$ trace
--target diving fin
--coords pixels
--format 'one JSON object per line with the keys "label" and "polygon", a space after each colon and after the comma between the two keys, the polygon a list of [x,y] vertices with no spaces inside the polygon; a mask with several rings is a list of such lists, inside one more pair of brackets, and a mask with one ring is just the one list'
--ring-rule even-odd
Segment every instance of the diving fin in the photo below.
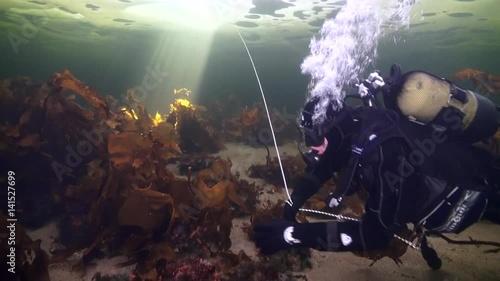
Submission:
{"label": "diving fin", "polygon": [[394,63],[391,67],[390,71],[389,76],[384,78],[385,85],[382,89],[382,91],[386,94],[392,93],[394,92],[398,92],[399,90],[402,86],[402,70],[400,65],[396,63]]}

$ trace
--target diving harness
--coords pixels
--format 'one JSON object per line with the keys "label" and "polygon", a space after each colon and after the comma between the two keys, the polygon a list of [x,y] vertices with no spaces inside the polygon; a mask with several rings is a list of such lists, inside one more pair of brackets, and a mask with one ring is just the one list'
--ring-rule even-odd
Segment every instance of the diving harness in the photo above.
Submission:
{"label": "diving harness", "polygon": [[[360,131],[365,133],[352,145],[351,154],[348,161],[347,168],[341,175],[336,187],[341,187],[341,191],[332,199],[337,200],[338,204],[342,201],[352,183],[358,163],[363,153],[368,151],[376,147],[389,138],[396,136],[397,130],[396,124],[398,116],[395,111],[388,111],[386,117],[390,120],[391,126],[379,132],[375,132],[373,127],[365,128],[362,127]],[[365,107],[372,108],[374,113],[376,111],[375,107],[382,108],[382,106],[376,97],[376,92],[388,87],[377,70],[368,76],[368,78],[361,83],[353,85],[359,89],[357,95],[351,95],[348,97],[358,98],[362,100]],[[333,217],[339,220],[360,221],[359,219],[338,214],[334,214],[322,211],[300,208],[300,211]],[[299,149],[304,160],[309,163],[314,164],[321,161],[321,156],[317,154],[315,150],[311,150],[307,152],[303,152]],[[394,233],[393,237],[403,242],[412,248],[418,250],[420,249],[419,243],[415,243],[404,238]]]}

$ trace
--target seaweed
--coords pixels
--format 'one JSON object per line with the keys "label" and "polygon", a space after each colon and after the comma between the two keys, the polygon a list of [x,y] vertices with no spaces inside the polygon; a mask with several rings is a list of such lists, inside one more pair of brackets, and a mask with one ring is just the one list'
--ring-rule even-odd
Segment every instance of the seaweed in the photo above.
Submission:
{"label": "seaweed", "polygon": [[184,99],[176,99],[171,106],[171,112],[166,119],[169,123],[174,125],[177,132],[180,138],[180,147],[183,153],[215,153],[225,148],[223,141],[222,135],[218,134],[210,123],[206,121],[209,120],[188,101]]}
{"label": "seaweed", "polygon": [[194,155],[181,155],[178,160],[179,164],[178,164],[180,175],[187,175],[191,173],[195,173],[200,171],[204,169],[210,168],[215,159],[215,157],[208,155]]}
{"label": "seaweed", "polygon": [[245,141],[246,139],[242,129],[241,122],[239,117],[234,117],[224,120],[224,122],[222,128],[222,133],[225,139],[225,141],[240,142]]}
{"label": "seaweed", "polygon": [[257,126],[260,122],[260,118],[261,119],[258,105],[255,105],[251,108],[246,107],[241,110],[240,115],[240,120],[241,124],[245,127],[253,127]]}
{"label": "seaweed", "polygon": [[[225,257],[230,260],[231,232],[234,217],[258,213],[260,186],[241,179],[231,171],[231,160],[207,155],[224,148],[222,131],[227,123],[219,110],[219,125],[213,125],[205,108],[180,99],[175,100],[168,114],[151,116],[130,89],[122,105],[112,97],[105,97],[65,70],[52,75],[47,83],[33,81],[28,78],[22,78],[0,81],[1,119],[0,132],[5,136],[0,144],[0,154],[6,158],[19,176],[16,186],[19,193],[18,211],[20,224],[39,227],[50,219],[57,219],[60,233],[52,245],[50,258],[39,248],[40,243],[23,236],[26,241],[20,249],[32,249],[36,261],[25,268],[25,272],[36,272],[38,280],[49,280],[46,271],[49,263],[68,262],[68,258],[78,253],[74,269],[84,271],[97,258],[123,255],[129,260],[116,266],[136,265],[129,280],[231,280],[232,276],[246,276],[251,280],[275,280],[290,268],[298,269],[297,262],[303,256],[294,254],[269,260],[265,258],[254,261],[242,253],[233,272],[223,276],[218,262]],[[92,280],[107,280],[125,277],[96,274]],[[178,164],[180,172],[188,178],[176,176],[168,164]],[[87,105],[77,103],[74,94],[81,96]],[[272,267],[279,264],[279,272]]]}
{"label": "seaweed", "polygon": [[[267,182],[276,186],[283,186],[283,180],[281,174],[281,169],[277,157],[275,157],[264,165],[260,164],[255,164],[250,166],[248,170],[249,176],[253,178],[262,178]],[[285,175],[291,187],[296,182],[303,173],[305,169],[306,165],[299,153],[295,156],[285,156],[281,158]]]}
{"label": "seaweed", "polygon": [[[257,260],[252,260],[243,250],[236,254],[229,252],[220,253],[215,263],[218,270],[218,277],[222,280],[260,281],[271,280],[298,280],[298,278],[305,280],[307,280],[306,276],[294,275],[289,271],[300,271],[310,267],[309,256],[304,252],[293,250],[291,254],[277,254],[270,257],[264,258]],[[303,258],[304,262],[299,261]]]}
{"label": "seaweed", "polygon": [[239,197],[244,201],[245,208],[248,212],[253,213],[255,212],[257,207],[260,203],[258,196],[259,193],[263,188],[260,186],[242,179],[238,179],[236,186],[236,192]]}
{"label": "seaweed", "polygon": [[81,96],[90,104],[95,108],[96,108],[101,115],[108,117],[109,111],[106,100],[99,95],[93,88],[87,85],[83,82],[74,77],[69,70],[66,69],[61,72],[57,72],[53,74],[50,80],[51,85],[55,88],[58,92],[64,89],[68,89],[72,90],[77,93]]}
{"label": "seaweed", "polygon": [[215,271],[215,266],[198,258],[189,258],[176,263],[172,263],[168,264],[166,272],[169,272],[164,276],[174,281],[193,281],[197,280],[201,281],[218,280],[217,275]]}
{"label": "seaweed", "polygon": [[[105,256],[124,255],[129,257],[129,263],[137,263],[136,271],[145,277],[163,260],[170,262],[175,258],[173,229],[174,223],[188,225],[186,239],[197,244],[186,250],[200,249],[210,255],[229,249],[231,242],[229,238],[234,208],[246,215],[256,200],[256,194],[251,192],[252,186],[246,185],[239,190],[249,201],[243,200],[238,196],[238,178],[230,172],[231,162],[216,158],[205,157],[204,166],[198,166],[191,162],[186,163],[190,176],[187,180],[176,176],[166,167],[181,156],[181,148],[191,147],[190,140],[200,138],[206,140],[194,150],[214,152],[224,147],[201,108],[176,99],[169,116],[150,116],[146,109],[134,95],[133,90],[129,90],[124,104],[120,105],[111,97],[102,97],[92,88],[65,70],[52,76],[47,84],[24,78],[0,81],[0,92],[3,110],[0,131],[4,136],[0,146],[0,154],[8,160],[19,175],[17,185],[19,194],[18,211],[21,224],[39,226],[58,215],[60,234],[55,244],[62,245],[54,249],[52,262],[61,262],[73,252],[83,249],[81,261],[74,266],[82,269],[95,258]],[[91,107],[82,107],[68,91],[74,91],[89,103]],[[7,103],[11,108],[3,108]]]}

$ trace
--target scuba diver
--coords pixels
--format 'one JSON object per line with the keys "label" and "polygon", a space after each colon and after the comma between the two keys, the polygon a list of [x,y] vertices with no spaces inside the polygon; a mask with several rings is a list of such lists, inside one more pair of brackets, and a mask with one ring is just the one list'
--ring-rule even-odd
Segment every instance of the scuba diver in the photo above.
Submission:
{"label": "scuba diver", "polygon": [[[472,144],[494,135],[499,126],[499,110],[489,99],[460,88],[451,82],[422,71],[413,71],[403,74],[399,65],[393,64],[389,77],[383,78],[375,71],[359,87],[358,97],[362,98],[364,105],[351,108],[344,103],[335,107],[329,106],[326,112],[326,121],[318,124],[313,118],[320,99],[316,97],[309,99],[301,111],[299,127],[310,150],[302,155],[308,166],[295,185],[291,196],[284,209],[284,220],[271,222],[255,226],[255,244],[263,254],[271,254],[281,250],[302,247],[312,248],[322,251],[365,251],[386,249],[393,238],[410,223],[428,233],[459,233],[480,219],[483,215],[490,195],[498,191],[500,171],[495,165],[493,156]],[[335,173],[339,174],[335,191],[326,198],[325,203],[331,208],[338,207],[344,197],[364,188],[368,194],[365,206],[365,213],[359,221],[334,221],[307,223],[297,223],[296,215],[302,206]],[[421,243],[422,255],[433,269],[439,269],[442,263],[433,249],[429,248],[424,234]],[[375,97],[376,92],[382,92],[385,106],[381,105]]]}

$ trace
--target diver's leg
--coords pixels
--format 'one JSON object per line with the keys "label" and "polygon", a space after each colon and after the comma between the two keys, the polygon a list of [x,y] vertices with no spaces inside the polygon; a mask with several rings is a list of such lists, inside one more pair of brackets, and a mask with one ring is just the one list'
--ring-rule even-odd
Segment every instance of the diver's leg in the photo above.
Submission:
{"label": "diver's leg", "polygon": [[284,212],[284,219],[291,221],[296,222],[295,216],[299,210],[309,198],[315,194],[319,190],[321,186],[321,182],[318,178],[311,174],[306,173],[299,179],[297,183],[294,187],[291,196],[291,206],[289,203],[285,203]]}
{"label": "diver's leg", "polygon": [[384,250],[388,247],[390,242],[393,238],[393,235],[387,229],[382,226],[375,213],[368,212],[368,213],[364,215],[362,220],[358,222],[349,221],[341,222],[326,222],[326,237],[318,240],[319,243],[316,249],[322,251],[335,251],[339,252],[346,251],[361,251]]}

